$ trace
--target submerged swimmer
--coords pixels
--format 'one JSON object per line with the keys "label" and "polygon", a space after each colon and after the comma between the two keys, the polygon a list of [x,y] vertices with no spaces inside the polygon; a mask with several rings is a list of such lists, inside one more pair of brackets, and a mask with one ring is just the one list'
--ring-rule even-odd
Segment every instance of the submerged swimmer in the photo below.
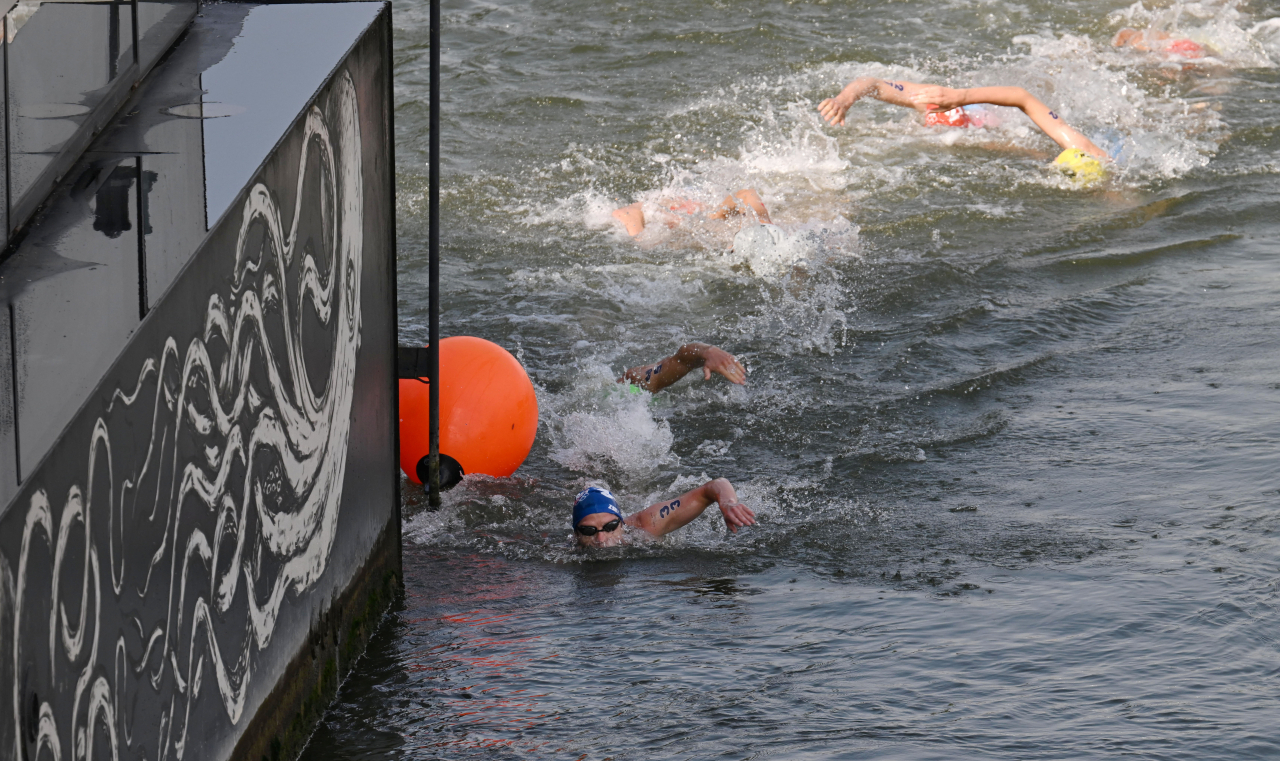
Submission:
{"label": "submerged swimmer", "polygon": [[619,509],[617,501],[607,489],[592,486],[578,494],[573,507],[572,521],[577,542],[582,547],[598,548],[618,545],[625,541],[622,525],[637,529],[655,537],[663,536],[689,523],[703,513],[713,503],[718,505],[730,532],[736,532],[738,528],[755,525],[755,513],[739,501],[731,483],[723,478],[717,478],[674,499],[654,504],[635,514],[624,517]]}
{"label": "submerged swimmer", "polygon": [[1139,51],[1161,53],[1171,57],[1179,57],[1187,59],[1198,59],[1206,57],[1206,49],[1200,44],[1188,38],[1180,37],[1165,31],[1154,29],[1138,30],[1126,27],[1121,29],[1112,40],[1113,47],[1128,47]]}
{"label": "submerged swimmer", "polygon": [[[788,238],[787,233],[772,223],[768,210],[756,190],[747,188],[728,196],[712,211],[705,216],[709,219],[726,220],[736,217],[741,219],[742,225],[735,236],[729,250],[743,252],[767,252],[777,250]],[[674,228],[683,221],[675,214],[694,215],[706,210],[705,204],[687,199],[667,199],[662,202],[673,214],[666,214],[665,210],[659,209],[660,219],[669,227]],[[624,225],[629,235],[637,238],[644,230],[647,222],[641,202],[613,210],[612,215]]]}
{"label": "submerged swimmer", "polygon": [[1054,163],[1068,175],[1086,179],[1100,178],[1104,174],[1103,164],[1111,160],[1108,154],[1081,133],[1068,125],[1058,114],[1022,87],[1003,86],[960,89],[901,81],[892,81],[871,77],[862,77],[850,82],[837,96],[822,101],[817,108],[825,120],[834,126],[844,126],[846,112],[861,98],[869,96],[885,102],[918,110],[926,113],[926,122],[952,126],[979,126],[972,116],[962,111],[965,107],[983,104],[1019,108],[1049,137],[1064,149]]}
{"label": "submerged swimmer", "polygon": [[[769,223],[770,219],[768,211],[755,189],[746,188],[727,196],[716,208],[706,215],[709,219],[725,220],[734,217],[747,217],[754,216],[759,222]],[[628,234],[635,238],[645,229],[647,221],[644,212],[642,203],[638,202],[612,211],[612,216],[622,222]],[[662,202],[673,214],[662,214],[662,220],[669,228],[679,224],[680,218],[674,214],[692,215],[700,213],[706,209],[706,205],[689,199],[667,199]]]}

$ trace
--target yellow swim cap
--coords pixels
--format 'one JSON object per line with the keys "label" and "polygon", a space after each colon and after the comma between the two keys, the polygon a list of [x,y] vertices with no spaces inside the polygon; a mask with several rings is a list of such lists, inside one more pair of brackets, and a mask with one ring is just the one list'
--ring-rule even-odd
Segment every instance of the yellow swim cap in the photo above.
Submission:
{"label": "yellow swim cap", "polygon": [[1102,180],[1106,175],[1106,170],[1100,161],[1078,149],[1066,149],[1054,160],[1054,165],[1065,175],[1084,183],[1090,183]]}

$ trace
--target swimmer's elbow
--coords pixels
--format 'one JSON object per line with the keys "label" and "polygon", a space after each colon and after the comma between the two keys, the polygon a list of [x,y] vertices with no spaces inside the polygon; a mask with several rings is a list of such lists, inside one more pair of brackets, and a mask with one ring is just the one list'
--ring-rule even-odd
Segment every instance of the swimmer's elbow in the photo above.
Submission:
{"label": "swimmer's elbow", "polygon": [[1025,112],[1033,106],[1039,106],[1047,108],[1041,101],[1024,88],[1020,87],[1014,88],[1019,107]]}
{"label": "swimmer's elbow", "polygon": [[672,359],[680,364],[686,373],[694,368],[701,367],[705,362],[705,351],[709,347],[705,344],[694,342],[685,344],[679,347]]}
{"label": "swimmer's elbow", "polygon": [[661,535],[652,524],[651,517],[646,510],[629,517],[624,521],[632,527],[654,536],[659,536]]}
{"label": "swimmer's elbow", "polygon": [[704,485],[704,496],[708,505],[712,503],[722,504],[723,499],[729,498],[735,493],[731,483],[727,478],[719,477],[711,481]]}
{"label": "swimmer's elbow", "polygon": [[880,100],[891,100],[896,92],[893,84],[887,80],[880,78],[868,78],[869,83],[864,90]]}

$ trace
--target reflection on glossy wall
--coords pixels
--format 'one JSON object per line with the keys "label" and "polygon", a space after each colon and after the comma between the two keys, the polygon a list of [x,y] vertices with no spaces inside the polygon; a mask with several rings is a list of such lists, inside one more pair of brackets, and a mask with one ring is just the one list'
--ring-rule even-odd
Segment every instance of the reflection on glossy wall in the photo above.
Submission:
{"label": "reflection on glossy wall", "polygon": [[[9,45],[8,107],[10,166],[10,187],[15,197],[24,196],[63,146],[72,138],[104,96],[108,85],[119,76],[122,51],[121,15],[125,16],[125,29],[132,29],[131,7],[108,3],[43,3],[12,35]],[[133,61],[130,43],[129,64]]]}
{"label": "reflection on glossy wall", "polygon": [[0,198],[4,218],[1,243],[26,222],[92,139],[110,120],[134,86],[169,47],[194,16],[198,0],[130,0],[76,1],[20,0],[9,5],[4,17],[2,72],[7,100],[3,130],[3,164],[5,197]]}

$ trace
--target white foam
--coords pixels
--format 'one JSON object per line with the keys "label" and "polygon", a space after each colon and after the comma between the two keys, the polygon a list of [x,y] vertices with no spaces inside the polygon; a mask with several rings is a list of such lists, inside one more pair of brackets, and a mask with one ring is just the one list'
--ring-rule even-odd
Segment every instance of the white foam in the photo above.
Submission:
{"label": "white foam", "polygon": [[617,384],[611,368],[593,361],[583,362],[570,387],[559,393],[539,393],[540,417],[550,441],[550,458],[565,467],[591,477],[604,478],[620,488],[655,477],[663,468],[677,465],[680,459],[672,451],[674,437],[668,424],[655,416],[651,407],[652,396],[647,392],[634,390],[627,384]]}

